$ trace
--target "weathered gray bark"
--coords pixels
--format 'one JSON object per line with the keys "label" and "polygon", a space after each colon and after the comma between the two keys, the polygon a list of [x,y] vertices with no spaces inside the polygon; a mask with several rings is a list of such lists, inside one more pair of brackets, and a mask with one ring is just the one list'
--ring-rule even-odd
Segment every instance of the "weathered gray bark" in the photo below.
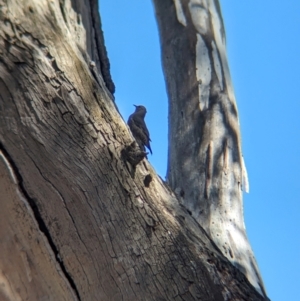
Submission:
{"label": "weathered gray bark", "polygon": [[[114,89],[109,73],[109,66],[99,25],[96,1],[67,0],[63,1],[37,0],[25,1],[0,1],[0,239],[0,300],[20,300],[156,300],[265,300],[251,285],[240,271],[233,266],[221,253],[205,232],[179,203],[175,196],[157,176],[146,160],[139,164],[134,173],[132,166],[122,159],[122,150],[134,140],[115,107],[111,93]],[[153,178],[147,188],[144,180],[149,174]],[[90,59],[96,62],[96,68],[90,63]]]}
{"label": "weathered gray bark", "polygon": [[241,150],[241,141],[237,109],[226,56],[225,33],[219,2],[218,0],[153,0],[155,6],[161,39],[163,63],[169,98],[169,150],[167,179],[171,187],[181,198],[182,203],[187,207],[193,216],[204,228],[226,257],[246,275],[249,280],[261,294],[265,295],[263,283],[250,245],[248,241],[244,224],[242,194],[242,190],[248,190],[248,181],[244,161]]}

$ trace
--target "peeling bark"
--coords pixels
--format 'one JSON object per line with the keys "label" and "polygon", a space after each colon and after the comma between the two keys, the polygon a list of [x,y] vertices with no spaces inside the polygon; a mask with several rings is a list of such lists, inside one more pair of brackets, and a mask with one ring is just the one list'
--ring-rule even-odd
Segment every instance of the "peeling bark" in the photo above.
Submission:
{"label": "peeling bark", "polygon": [[107,66],[102,36],[95,21],[94,1],[49,1],[45,0],[19,1],[0,1],[0,220],[0,275],[1,279],[0,300],[117,300],[248,300],[265,300],[251,285],[243,274],[230,263],[206,233],[180,203],[170,189],[165,185],[145,159],[136,165],[134,174],[123,156],[123,150],[133,144],[133,139],[117,110],[112,98]]}

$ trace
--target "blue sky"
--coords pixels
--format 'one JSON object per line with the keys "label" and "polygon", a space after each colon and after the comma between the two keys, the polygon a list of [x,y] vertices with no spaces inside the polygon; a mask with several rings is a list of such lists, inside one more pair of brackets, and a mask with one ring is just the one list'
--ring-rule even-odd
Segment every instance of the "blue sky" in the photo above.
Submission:
{"label": "blue sky", "polygon": [[[272,301],[300,301],[300,282],[300,165],[300,96],[300,0],[281,1],[277,0],[252,1],[220,0],[226,29],[228,59],[236,96],[241,126],[243,145],[243,151],[250,181],[250,193],[244,196],[244,208],[247,233],[255,254],[269,296]],[[100,8],[106,44],[111,64],[112,77],[116,85],[116,103],[125,121],[134,109],[133,104],[144,104],[148,111],[146,119],[152,140],[153,155],[149,158],[156,171],[164,178],[166,173],[167,155],[167,98],[161,66],[158,32],[151,1],[133,0],[129,1],[119,0],[100,0]]]}

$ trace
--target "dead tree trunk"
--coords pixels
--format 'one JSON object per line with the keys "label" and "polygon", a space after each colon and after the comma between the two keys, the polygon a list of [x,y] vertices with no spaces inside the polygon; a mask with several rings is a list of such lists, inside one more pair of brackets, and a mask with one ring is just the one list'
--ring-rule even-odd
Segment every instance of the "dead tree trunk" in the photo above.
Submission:
{"label": "dead tree trunk", "polygon": [[244,275],[227,260],[203,230],[179,203],[176,197],[157,175],[145,159],[134,168],[125,155],[133,139],[115,107],[112,95],[114,87],[109,74],[109,65],[103,41],[96,1],[68,0],[63,1],[53,0],[0,0],[0,230],[0,299],[5,301],[28,300],[154,300],[267,300],[257,292]]}
{"label": "dead tree trunk", "polygon": [[184,205],[204,228],[226,257],[247,276],[249,280],[261,294],[265,295],[263,283],[250,245],[247,238],[244,223],[243,213],[242,190],[248,192],[248,183],[247,174],[241,149],[241,141],[237,109],[226,56],[225,33],[220,6],[218,0],[154,0],[161,41],[164,72],[167,84],[169,100],[169,149],[167,178],[170,185],[180,198]]}

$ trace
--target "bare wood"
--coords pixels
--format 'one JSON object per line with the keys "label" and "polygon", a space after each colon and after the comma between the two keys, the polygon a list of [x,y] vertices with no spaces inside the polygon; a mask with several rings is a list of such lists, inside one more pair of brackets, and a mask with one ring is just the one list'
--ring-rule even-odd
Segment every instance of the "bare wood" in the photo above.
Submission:
{"label": "bare wood", "polygon": [[167,86],[169,101],[169,149],[167,178],[170,185],[174,191],[180,192],[182,202],[206,231],[227,258],[242,271],[261,294],[265,296],[265,290],[253,252],[248,241],[244,224],[242,190],[248,192],[249,188],[247,173],[241,149],[241,141],[237,108],[226,55],[225,31],[221,13],[220,5],[218,0],[153,0],[159,27],[164,71]]}

